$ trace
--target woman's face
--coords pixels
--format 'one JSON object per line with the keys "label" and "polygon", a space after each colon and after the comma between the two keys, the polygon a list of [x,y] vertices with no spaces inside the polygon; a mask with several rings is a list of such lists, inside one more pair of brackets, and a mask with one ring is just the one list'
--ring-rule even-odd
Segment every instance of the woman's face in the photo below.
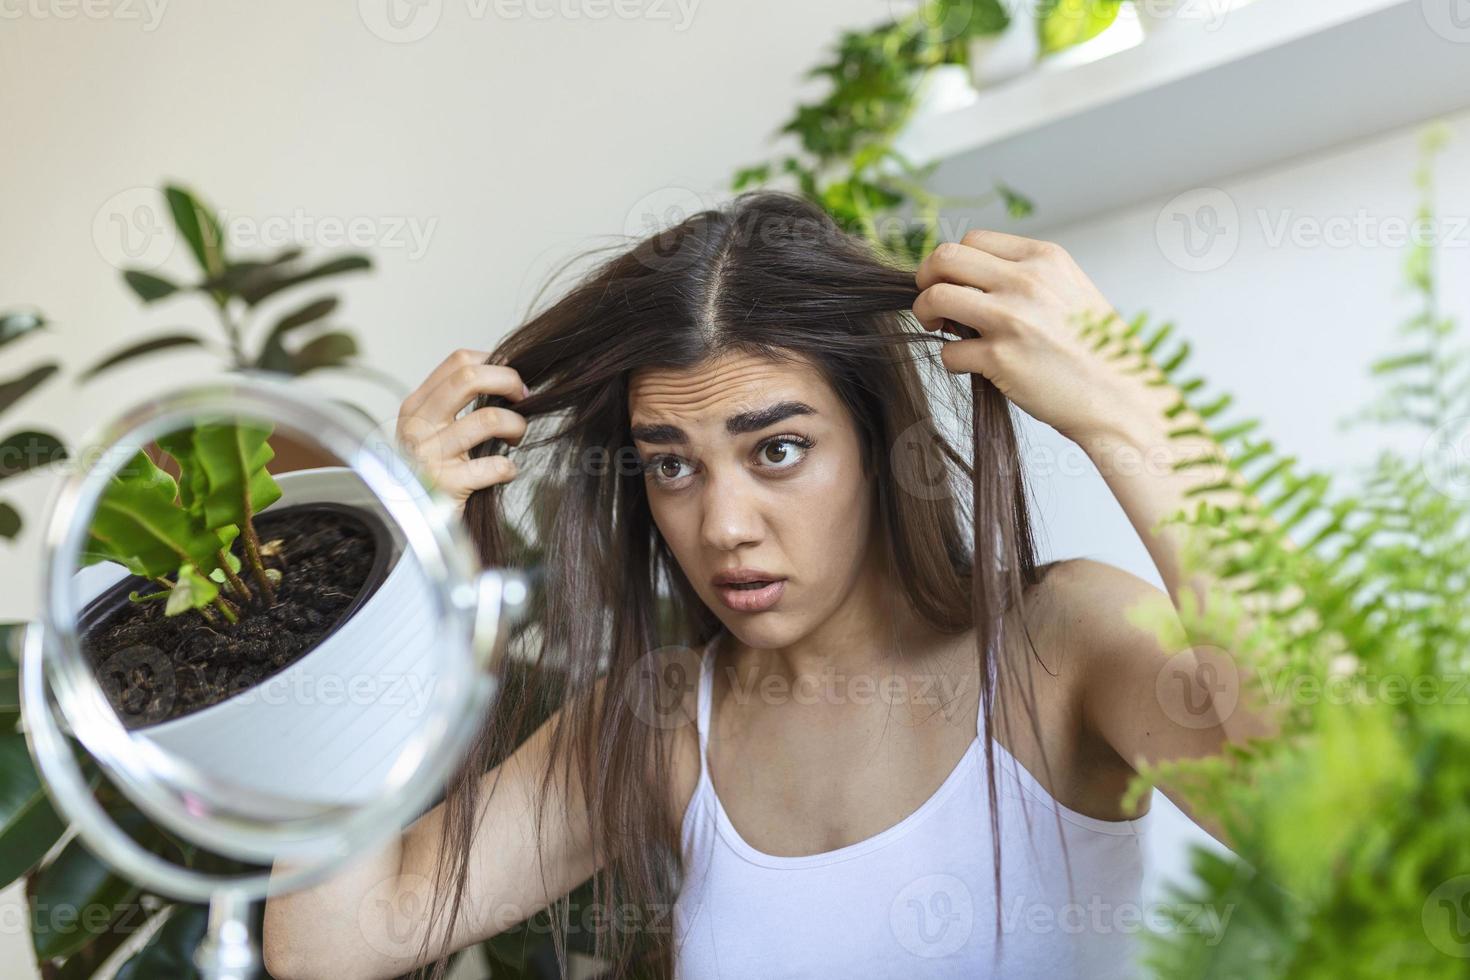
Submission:
{"label": "woman's face", "polygon": [[[820,372],[805,359],[790,362],[732,353],[688,370],[644,369],[631,376],[629,395],[630,420],[654,521],[695,590],[739,641],[756,648],[784,647],[807,636],[835,616],[855,616],[871,538],[872,486],[862,469],[859,435],[846,408]],[[739,587],[721,580],[722,573],[745,571],[767,584]]]}

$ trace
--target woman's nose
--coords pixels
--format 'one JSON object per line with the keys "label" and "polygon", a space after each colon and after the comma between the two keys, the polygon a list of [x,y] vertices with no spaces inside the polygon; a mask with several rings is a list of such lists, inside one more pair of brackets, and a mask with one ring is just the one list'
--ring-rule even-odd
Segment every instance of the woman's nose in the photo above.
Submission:
{"label": "woman's nose", "polygon": [[701,530],[704,541],[711,548],[728,551],[759,542],[763,531],[763,523],[754,493],[737,478],[711,474],[705,484]]}

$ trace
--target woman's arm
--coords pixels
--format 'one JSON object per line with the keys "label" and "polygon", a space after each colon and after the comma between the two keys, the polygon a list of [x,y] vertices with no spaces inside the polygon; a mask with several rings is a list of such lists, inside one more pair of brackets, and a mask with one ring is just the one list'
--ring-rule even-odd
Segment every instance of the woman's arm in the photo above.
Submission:
{"label": "woman's arm", "polygon": [[587,810],[574,769],[569,798],[561,795],[561,779],[552,779],[542,839],[535,839],[535,813],[540,782],[548,761],[548,742],[558,711],[500,765],[482,777],[482,793],[472,841],[464,901],[454,921],[437,923],[429,957],[419,955],[429,928],[428,913],[438,898],[433,891],[436,860],[445,835],[443,803],[426,813],[389,844],[352,862],[330,879],[307,889],[270,898],[266,904],[263,943],[267,971],[279,980],[392,978],[435,960],[448,927],[448,950],[459,950],[508,929],[563,896],[595,873]]}
{"label": "woman's arm", "polygon": [[[935,249],[918,268],[915,316],[926,329],[946,329],[961,336],[941,348],[947,370],[983,374],[1016,405],[1076,443],[1099,470],[1147,548],[1165,584],[1168,595],[1123,571],[1095,562],[1069,562],[1066,618],[1072,634],[1081,637],[1085,669],[1079,672],[1082,711],[1088,728],[1130,766],[1217,753],[1224,744],[1276,733],[1276,706],[1258,703],[1230,651],[1236,637],[1187,637],[1177,614],[1186,602],[1204,601],[1216,586],[1203,572],[1186,579],[1181,564],[1185,531],[1177,525],[1155,528],[1160,520],[1205,500],[1221,504],[1244,503],[1242,481],[1222,464],[1173,470],[1173,462],[1215,450],[1207,436],[1173,439],[1168,431],[1192,422],[1187,414],[1167,418],[1179,393],[1158,381],[1158,372],[1135,372],[1135,360],[1114,358],[1114,347],[1097,348],[1097,333],[1083,334],[1082,323],[1115,330],[1123,325],[1114,310],[1070,256],[1056,244],[990,231],[976,231]],[[1155,604],[1152,627],[1131,622],[1127,609],[1148,600]],[[1181,787],[1160,786],[1186,813],[1191,811]],[[1201,497],[1188,491],[1218,484],[1229,486]],[[1219,828],[1192,814],[1207,829],[1219,836]],[[1163,644],[1153,626],[1163,626]]]}

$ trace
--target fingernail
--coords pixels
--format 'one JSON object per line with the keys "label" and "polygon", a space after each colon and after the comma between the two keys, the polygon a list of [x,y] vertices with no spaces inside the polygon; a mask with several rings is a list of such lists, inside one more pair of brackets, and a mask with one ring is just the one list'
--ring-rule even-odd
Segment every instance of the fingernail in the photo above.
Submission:
{"label": "fingernail", "polygon": [[523,397],[529,397],[531,393],[529,387],[523,382]]}

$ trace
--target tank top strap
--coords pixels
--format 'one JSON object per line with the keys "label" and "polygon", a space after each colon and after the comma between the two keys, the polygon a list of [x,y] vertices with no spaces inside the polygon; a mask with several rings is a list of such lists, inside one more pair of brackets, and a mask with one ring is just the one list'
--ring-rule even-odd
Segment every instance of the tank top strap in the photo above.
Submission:
{"label": "tank top strap", "polygon": [[707,774],[707,748],[711,723],[714,663],[714,649],[717,637],[706,644],[701,654],[697,687],[696,727],[698,735],[701,775],[702,779]]}

